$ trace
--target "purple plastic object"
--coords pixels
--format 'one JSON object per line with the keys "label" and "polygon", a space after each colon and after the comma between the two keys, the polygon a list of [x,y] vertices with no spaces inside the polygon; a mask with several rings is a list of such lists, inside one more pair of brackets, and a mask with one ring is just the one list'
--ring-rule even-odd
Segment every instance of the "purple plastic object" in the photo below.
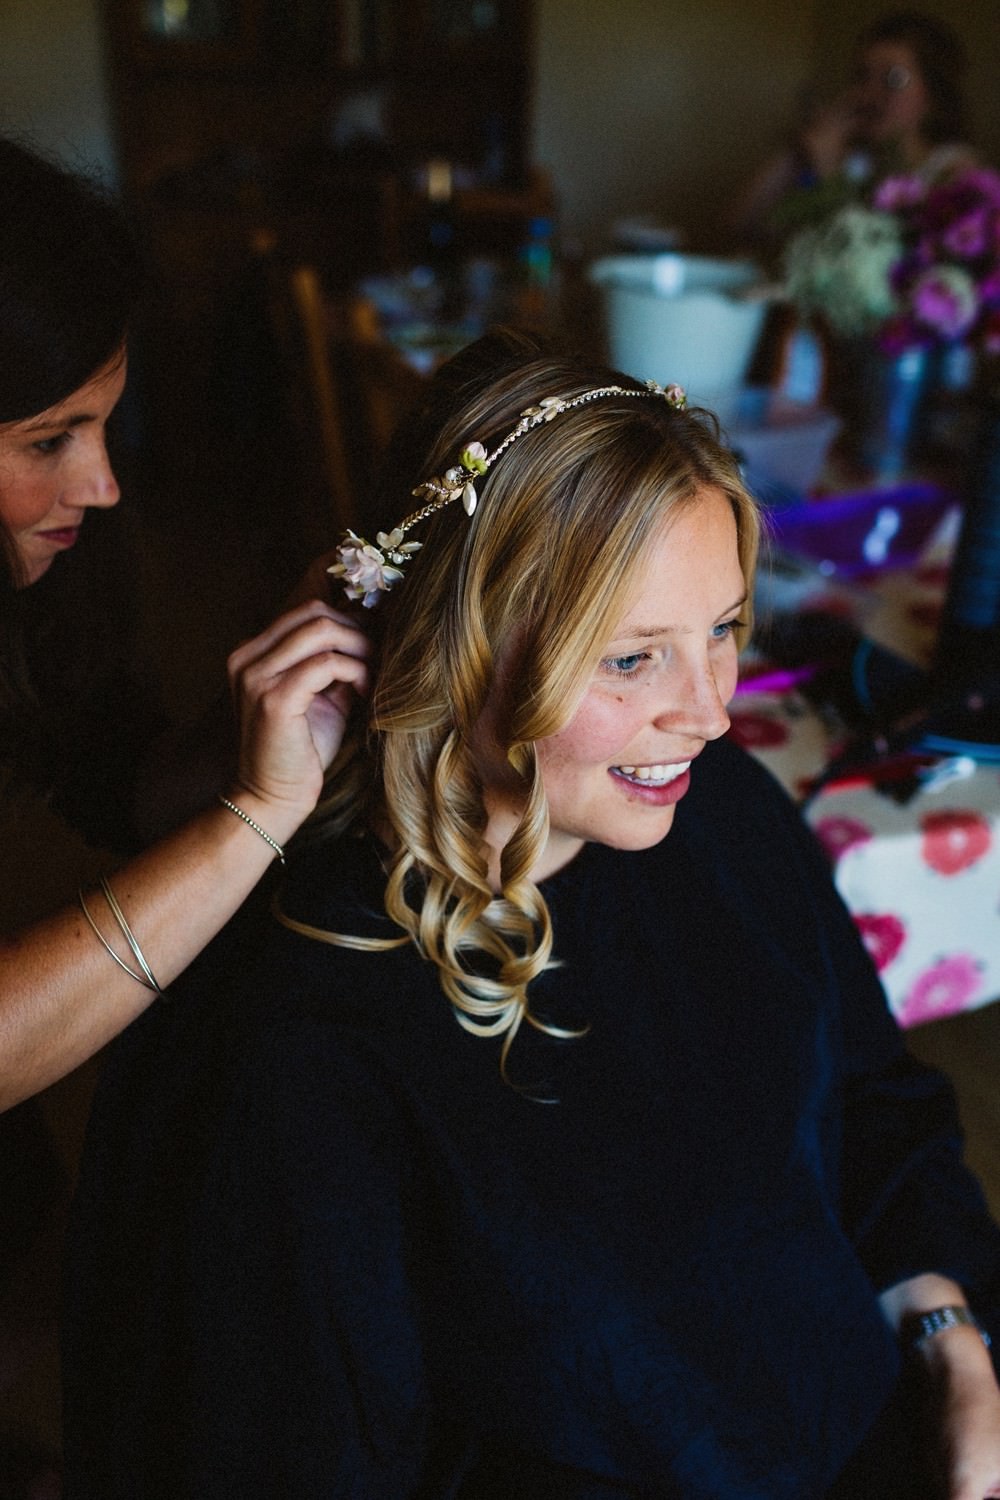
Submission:
{"label": "purple plastic object", "polygon": [[846,496],[819,499],[804,504],[774,509],[768,517],[775,546],[816,563],[822,572],[843,577],[857,577],[887,568],[904,567],[916,560],[938,523],[959,501],[955,493],[930,483],[909,485]]}

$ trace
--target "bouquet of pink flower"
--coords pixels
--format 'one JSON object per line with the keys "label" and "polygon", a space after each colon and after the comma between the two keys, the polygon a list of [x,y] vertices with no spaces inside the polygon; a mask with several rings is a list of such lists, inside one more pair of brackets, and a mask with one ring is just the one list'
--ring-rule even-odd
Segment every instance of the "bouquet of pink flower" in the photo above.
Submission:
{"label": "bouquet of pink flower", "polygon": [[917,176],[895,176],[884,180],[873,193],[873,208],[897,219],[904,251],[889,271],[889,283],[896,307],[877,332],[878,343],[886,352],[895,353],[907,348],[962,341],[975,345],[988,355],[1000,354],[1000,175],[991,169],[970,169],[943,183],[929,185]]}

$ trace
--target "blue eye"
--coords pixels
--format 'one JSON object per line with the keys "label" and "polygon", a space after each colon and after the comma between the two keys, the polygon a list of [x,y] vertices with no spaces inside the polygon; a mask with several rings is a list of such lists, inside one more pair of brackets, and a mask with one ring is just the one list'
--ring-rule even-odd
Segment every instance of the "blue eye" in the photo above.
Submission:
{"label": "blue eye", "polygon": [[637,652],[617,657],[605,659],[602,665],[614,675],[622,677],[631,677],[636,675],[643,662],[649,659],[647,652]]}
{"label": "blue eye", "polygon": [[719,640],[725,640],[745,625],[745,621],[738,618],[725,621],[714,627],[712,633],[714,639]]}
{"label": "blue eye", "polygon": [[69,440],[69,434],[65,432],[50,438],[37,441],[31,446],[43,456],[50,456],[58,451]]}

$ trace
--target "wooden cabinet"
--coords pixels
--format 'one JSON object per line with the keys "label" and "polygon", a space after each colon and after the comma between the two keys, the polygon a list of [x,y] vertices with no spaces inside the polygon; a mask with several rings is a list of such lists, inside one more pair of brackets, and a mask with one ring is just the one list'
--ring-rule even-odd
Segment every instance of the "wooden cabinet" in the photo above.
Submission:
{"label": "wooden cabinet", "polygon": [[175,171],[225,149],[263,156],[272,169],[283,150],[320,142],[329,149],[360,98],[367,106],[354,112],[361,134],[380,135],[385,154],[407,181],[429,157],[446,157],[479,186],[518,187],[527,178],[532,42],[532,0],[103,0],[124,174],[129,187],[145,188],[166,171]]}
{"label": "wooden cabinet", "polygon": [[444,158],[454,167],[455,211],[471,226],[460,246],[471,253],[511,253],[527,220],[547,207],[547,192],[530,171],[527,152],[533,0],[102,0],[122,181],[145,235],[158,289],[135,343],[137,380],[146,396],[148,431],[164,460],[182,432],[183,458],[201,471],[215,459],[219,429],[240,430],[241,443],[268,419],[268,355],[256,288],[259,245],[277,243],[288,260],[315,264],[330,290],[341,292],[360,277],[420,257],[427,159]]}
{"label": "wooden cabinet", "polygon": [[394,134],[414,159],[440,157],[474,171],[476,187],[515,189],[525,185],[529,168],[528,138],[533,54],[533,20],[530,0],[412,0],[399,11],[392,74],[392,113]]}

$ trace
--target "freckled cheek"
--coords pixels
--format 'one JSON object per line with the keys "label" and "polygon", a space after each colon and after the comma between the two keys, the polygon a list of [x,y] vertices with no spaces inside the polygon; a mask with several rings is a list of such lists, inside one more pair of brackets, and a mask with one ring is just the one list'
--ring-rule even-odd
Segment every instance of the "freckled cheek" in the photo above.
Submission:
{"label": "freckled cheek", "polygon": [[621,698],[616,695],[611,701],[585,703],[565,729],[538,744],[539,763],[545,775],[557,775],[562,772],[586,769],[615,762],[618,755],[631,741],[636,728],[624,719]]}

